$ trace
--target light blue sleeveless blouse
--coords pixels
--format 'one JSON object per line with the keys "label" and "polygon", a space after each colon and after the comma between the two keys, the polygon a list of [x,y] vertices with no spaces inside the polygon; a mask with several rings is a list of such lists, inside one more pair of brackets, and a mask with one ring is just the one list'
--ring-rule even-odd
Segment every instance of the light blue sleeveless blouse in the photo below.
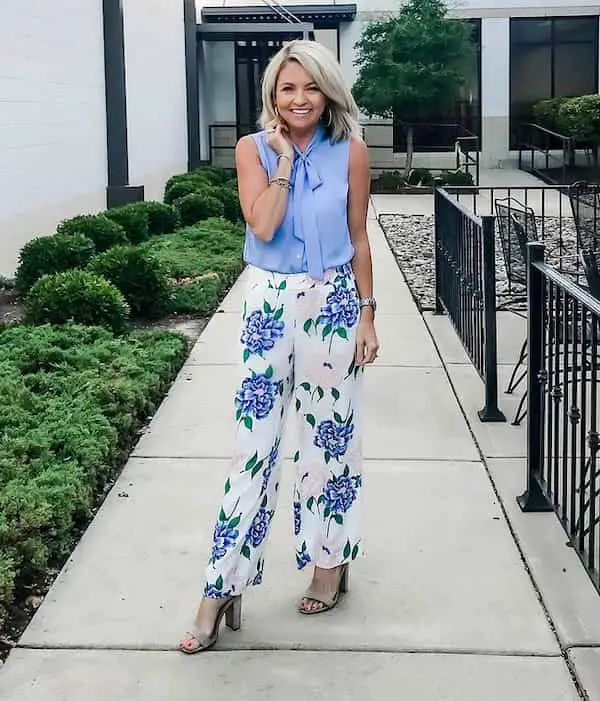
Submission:
{"label": "light blue sleeveless blouse", "polygon": [[[296,148],[294,162],[290,182],[291,186],[286,213],[271,242],[263,242],[254,235],[251,228],[247,225],[244,252],[244,259],[247,263],[266,270],[281,273],[308,273],[314,280],[323,280],[324,271],[350,262],[354,254],[347,218],[349,140],[333,143],[323,127],[319,126],[311,142],[303,152]],[[277,168],[277,153],[267,145],[265,131],[253,135],[262,164],[270,178],[275,175]]]}

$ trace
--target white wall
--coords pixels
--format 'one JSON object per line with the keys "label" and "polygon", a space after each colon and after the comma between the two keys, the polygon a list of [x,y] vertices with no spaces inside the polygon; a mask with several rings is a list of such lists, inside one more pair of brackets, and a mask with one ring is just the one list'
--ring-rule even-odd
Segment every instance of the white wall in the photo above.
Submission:
{"label": "white wall", "polygon": [[13,275],[16,266],[18,253],[24,242],[35,235],[51,234],[60,219],[104,206],[106,171],[106,142],[103,47],[101,0],[54,0],[47,2],[36,0],[0,0],[0,274]]}
{"label": "white wall", "polygon": [[186,171],[187,165],[186,66],[182,0],[124,0],[125,49],[127,93],[129,160],[129,180],[131,185],[145,185],[145,200],[162,199],[164,184],[173,173]]}

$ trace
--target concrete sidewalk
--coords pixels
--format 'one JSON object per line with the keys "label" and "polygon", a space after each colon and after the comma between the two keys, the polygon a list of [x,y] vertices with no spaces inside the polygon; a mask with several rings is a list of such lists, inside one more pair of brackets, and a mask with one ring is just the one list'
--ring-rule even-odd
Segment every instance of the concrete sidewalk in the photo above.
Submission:
{"label": "concrete sidewalk", "polygon": [[267,553],[264,585],[245,594],[242,631],[234,633],[224,628],[215,651],[189,658],[173,650],[197,603],[216,505],[220,498],[231,452],[232,400],[236,376],[234,352],[241,304],[239,281],[208,326],[111,493],[0,674],[0,698],[4,701],[172,701],[181,699],[259,701],[320,699],[332,687],[336,699],[405,699],[409,701],[559,701],[579,699],[558,643],[517,547],[424,319],[418,313],[375,218],[369,221],[379,305],[377,325],[382,345],[380,361],[366,372],[365,451],[365,556],[352,566],[350,592],[335,611],[319,617],[300,617],[294,608],[310,573],[296,574],[291,511],[292,463],[287,460],[279,507]]}

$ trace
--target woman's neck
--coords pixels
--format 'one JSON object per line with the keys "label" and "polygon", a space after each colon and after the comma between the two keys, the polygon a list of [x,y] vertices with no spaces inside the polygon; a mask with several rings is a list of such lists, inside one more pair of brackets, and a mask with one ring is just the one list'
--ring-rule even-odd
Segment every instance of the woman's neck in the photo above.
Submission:
{"label": "woman's neck", "polygon": [[312,140],[318,128],[318,124],[317,126],[313,127],[308,130],[297,131],[295,130],[290,130],[289,137],[291,141],[300,151],[304,151],[308,146]]}

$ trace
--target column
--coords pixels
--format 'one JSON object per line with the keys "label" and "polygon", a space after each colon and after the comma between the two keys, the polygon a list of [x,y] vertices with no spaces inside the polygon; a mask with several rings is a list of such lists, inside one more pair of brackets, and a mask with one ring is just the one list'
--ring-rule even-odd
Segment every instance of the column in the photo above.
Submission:
{"label": "column", "polygon": [[490,18],[482,20],[482,92],[481,99],[482,121],[482,166],[487,167],[497,167],[499,162],[509,158],[510,75],[510,18]]}

